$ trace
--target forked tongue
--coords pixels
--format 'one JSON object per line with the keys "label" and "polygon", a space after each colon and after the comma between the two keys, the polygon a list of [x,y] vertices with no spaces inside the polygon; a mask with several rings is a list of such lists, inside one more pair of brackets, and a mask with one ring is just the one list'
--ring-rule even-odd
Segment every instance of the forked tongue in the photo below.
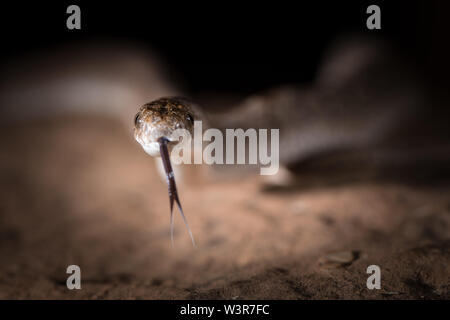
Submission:
{"label": "forked tongue", "polygon": [[180,212],[191,239],[193,246],[196,247],[195,241],[185,216],[180,202],[178,197],[174,175],[170,160],[168,148],[168,139],[163,137],[158,139],[160,149],[160,153],[166,175],[167,180],[169,197],[170,201],[170,224],[171,242],[172,246],[174,245],[173,234],[174,227],[173,210],[173,205],[175,200]]}

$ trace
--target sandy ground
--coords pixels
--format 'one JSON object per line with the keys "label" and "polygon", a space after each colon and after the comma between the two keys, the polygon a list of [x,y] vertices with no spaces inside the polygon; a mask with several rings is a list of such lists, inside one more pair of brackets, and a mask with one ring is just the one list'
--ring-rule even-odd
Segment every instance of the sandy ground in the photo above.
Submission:
{"label": "sandy ground", "polygon": [[[391,181],[364,181],[299,188],[288,192],[262,192],[260,175],[243,176],[239,179],[203,179],[206,168],[190,168],[191,172],[179,185],[180,197],[199,247],[193,249],[178,213],[176,217],[175,247],[171,249],[169,233],[169,207],[166,186],[158,177],[151,157],[147,156],[133,139],[131,128],[124,128],[112,119],[73,117],[2,127],[0,135],[1,154],[0,217],[0,298],[5,299],[265,299],[450,299],[450,186],[440,184],[414,185]],[[82,275],[82,289],[70,291],[66,287],[66,267],[71,264],[80,265]],[[381,290],[368,290],[366,268],[373,264],[381,266]],[[327,261],[334,252],[340,257],[351,254],[354,260],[341,263]]]}

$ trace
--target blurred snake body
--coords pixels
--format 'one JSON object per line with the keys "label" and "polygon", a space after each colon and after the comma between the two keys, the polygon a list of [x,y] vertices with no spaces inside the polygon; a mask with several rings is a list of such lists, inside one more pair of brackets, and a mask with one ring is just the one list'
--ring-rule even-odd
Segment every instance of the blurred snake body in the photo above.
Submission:
{"label": "blurred snake body", "polygon": [[[279,147],[280,165],[288,169],[292,169],[312,159],[328,158],[330,154],[348,151],[360,155],[368,154],[372,163],[394,162],[403,165],[419,158],[434,165],[437,158],[445,160],[449,158],[448,145],[444,135],[437,135],[444,143],[444,152],[433,154],[425,149],[434,147],[428,142],[438,143],[435,133],[429,130],[430,139],[426,140],[423,112],[426,105],[421,84],[403,59],[381,43],[363,38],[340,39],[326,51],[315,78],[311,83],[271,88],[230,104],[230,108],[217,109],[213,101],[200,101],[209,108],[203,109],[183,98],[171,97],[183,93],[174,81],[169,79],[167,69],[156,57],[146,50],[125,48],[112,45],[88,46],[69,48],[37,58],[14,61],[4,67],[4,76],[0,81],[0,122],[26,121],[40,117],[82,113],[100,116],[110,115],[119,119],[128,126],[137,106],[146,101],[151,101],[140,108],[134,119],[134,137],[149,155],[161,158],[168,186],[170,204],[171,238],[173,245],[173,207],[175,202],[185,223],[194,246],[195,242],[183,212],[169,155],[172,148],[178,141],[175,137],[176,129],[184,129],[193,134],[194,120],[208,120],[208,127],[222,130],[230,128],[279,129],[280,135]],[[411,146],[415,139],[399,137],[400,147],[388,145],[385,150],[385,142],[403,131],[416,133],[418,146]],[[218,96],[217,102],[226,96]],[[427,122],[433,123],[440,117]],[[416,127],[410,125],[415,121]]]}

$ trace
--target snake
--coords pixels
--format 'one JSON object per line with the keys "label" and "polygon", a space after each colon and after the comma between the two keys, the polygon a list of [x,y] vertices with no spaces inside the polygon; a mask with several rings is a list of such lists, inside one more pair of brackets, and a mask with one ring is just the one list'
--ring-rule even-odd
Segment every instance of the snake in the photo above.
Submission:
{"label": "snake", "polygon": [[[378,41],[357,37],[344,38],[335,41],[325,52],[314,79],[307,83],[287,84],[265,88],[261,91],[252,93],[221,108],[213,104],[226,101],[227,94],[220,94],[211,100],[194,95],[195,101],[180,96],[190,96],[189,92],[178,89],[176,82],[169,79],[167,69],[156,57],[146,50],[109,46],[69,48],[41,58],[10,63],[4,78],[0,80],[0,123],[24,122],[48,116],[69,116],[79,113],[115,118],[128,129],[134,115],[134,137],[144,150],[162,164],[168,187],[170,206],[171,241],[173,246],[173,218],[174,204],[178,208],[188,230],[192,245],[196,245],[181,204],[169,155],[175,144],[175,130],[186,128],[192,135],[194,120],[202,120],[208,127],[223,130],[230,128],[279,129],[280,166],[291,171],[300,163],[300,167],[343,151],[358,155],[367,154],[369,160],[376,163],[393,162],[401,165],[427,156],[426,162],[435,165],[436,159],[449,160],[447,135],[437,135],[433,128],[428,129],[429,138],[425,138],[425,130],[438,120],[444,121],[445,117],[435,116],[428,121],[427,99],[423,94],[422,83],[402,57]],[[397,132],[406,132],[402,146],[383,149],[386,141],[392,141]],[[435,157],[431,152],[440,139],[443,151],[437,150]],[[179,183],[182,176],[176,175]],[[418,144],[412,149],[412,143]]]}
{"label": "snake", "polygon": [[[263,129],[278,128],[280,132],[280,166],[288,168],[311,159],[327,157],[331,154],[344,151],[359,156],[363,153],[369,154],[372,160],[381,155],[377,148],[394,130],[406,122],[422,102],[421,98],[413,94],[414,82],[405,80],[405,73],[392,66],[397,60],[383,54],[373,55],[373,46],[357,45],[353,42],[350,46],[338,48],[322,67],[314,86],[306,87],[288,85],[267,90],[265,93],[251,96],[224,112],[209,112],[189,99],[175,96],[168,96],[154,100],[141,106],[134,118],[134,138],[151,157],[161,158],[165,173],[170,203],[170,234],[173,247],[174,203],[177,205],[194,247],[195,241],[180,202],[170,158],[170,151],[179,141],[175,133],[177,129],[186,129],[192,136],[194,127],[194,121],[206,119],[209,126],[223,131],[228,128],[248,128]],[[393,150],[387,150],[388,157],[398,157]],[[388,78],[394,82],[384,81]]]}
{"label": "snake", "polygon": [[175,144],[179,143],[178,138],[173,135],[177,129],[182,129],[187,130],[192,136],[194,125],[194,120],[199,115],[200,111],[194,112],[194,104],[189,102],[187,99],[179,97],[164,97],[141,106],[134,119],[134,136],[137,142],[142,146],[146,153],[154,157],[160,157],[162,161],[166,176],[170,205],[170,232],[172,247],[174,242],[173,237],[174,225],[173,208],[176,203],[188,232],[193,246],[196,247],[196,243],[183,210],[178,194],[175,177],[170,158],[170,152]]}

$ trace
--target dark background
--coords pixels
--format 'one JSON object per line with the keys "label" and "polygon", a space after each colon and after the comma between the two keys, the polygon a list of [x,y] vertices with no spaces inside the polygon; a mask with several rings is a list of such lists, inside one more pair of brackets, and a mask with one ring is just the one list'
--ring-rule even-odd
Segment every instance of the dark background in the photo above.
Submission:
{"label": "dark background", "polygon": [[[178,2],[132,1],[111,2],[107,1],[93,1],[31,2],[21,2],[2,4],[0,22],[2,33],[2,57],[6,64],[9,57],[74,41],[99,39],[130,40],[147,44],[158,50],[185,79],[191,90],[234,91],[249,93],[282,83],[302,82],[312,80],[324,49],[334,37],[345,32],[359,32],[388,38],[398,47],[405,52],[430,81],[445,82],[449,64],[446,60],[449,51],[447,47],[446,16],[449,6],[446,2],[418,1],[343,1],[249,2],[219,2],[182,4]],[[366,9],[371,3],[381,6],[382,30],[369,31],[366,27]],[[66,8],[71,4],[78,4],[81,8],[82,30],[68,30],[66,26]]]}

